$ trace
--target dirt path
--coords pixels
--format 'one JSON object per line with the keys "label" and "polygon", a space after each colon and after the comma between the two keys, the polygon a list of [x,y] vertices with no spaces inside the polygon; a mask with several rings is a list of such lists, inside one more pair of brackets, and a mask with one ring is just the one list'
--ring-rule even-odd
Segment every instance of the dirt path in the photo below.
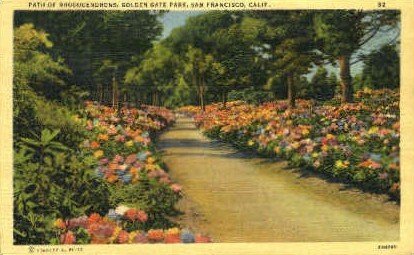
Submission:
{"label": "dirt path", "polygon": [[187,118],[179,118],[175,126],[161,136],[160,146],[164,153],[164,160],[168,167],[172,178],[184,186],[184,198],[179,207],[187,213],[178,220],[183,225],[189,226],[195,230],[208,233],[217,242],[261,242],[296,241],[374,241],[397,240],[399,236],[399,206],[391,202],[385,202],[383,197],[366,194],[353,190],[344,190],[340,184],[329,183],[316,177],[302,177],[299,173],[286,169],[286,163],[257,158],[240,153],[228,146],[221,143],[209,141],[195,128],[191,120]]}

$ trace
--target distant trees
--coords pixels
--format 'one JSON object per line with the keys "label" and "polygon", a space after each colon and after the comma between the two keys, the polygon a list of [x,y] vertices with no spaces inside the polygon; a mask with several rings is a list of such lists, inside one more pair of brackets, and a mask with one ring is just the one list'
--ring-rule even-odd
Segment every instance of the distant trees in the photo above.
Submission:
{"label": "distant trees", "polygon": [[[394,87],[399,85],[398,52],[387,47],[363,57],[359,49],[379,33],[398,28],[398,11],[365,11],[343,10],[326,11],[294,10],[275,11],[211,11],[189,18],[183,26],[174,29],[166,39],[158,40],[162,30],[162,25],[158,18],[163,13],[146,11],[124,12],[17,12],[15,19],[17,26],[29,22],[50,34],[50,39],[56,44],[52,48],[44,46],[44,50],[55,63],[55,70],[63,74],[57,79],[45,82],[37,80],[30,83],[51,98],[58,98],[63,88],[68,89],[63,83],[88,91],[93,99],[116,107],[123,101],[161,105],[176,106],[185,102],[199,105],[203,108],[207,103],[221,101],[225,106],[230,91],[263,91],[254,98],[268,98],[269,92],[276,98],[287,98],[291,107],[295,107],[295,101],[297,97],[325,100],[333,98],[338,80],[333,72],[329,75],[324,66],[329,63],[339,67],[339,92],[343,103],[352,102],[353,85],[377,88],[385,86]],[[350,66],[357,61],[364,61],[364,71],[358,78],[362,82],[352,82]],[[319,67],[313,77],[309,78],[309,72]],[[233,92],[232,97],[242,95]],[[35,61],[49,61],[40,58]]]}
{"label": "distant trees", "polygon": [[379,49],[372,52],[364,59],[364,66],[362,71],[361,80],[362,86],[374,89],[387,88],[392,88],[390,89],[398,88],[400,84],[400,60],[399,53],[396,48],[396,45],[385,45]]}
{"label": "distant trees", "polygon": [[336,88],[338,83],[336,75],[332,72],[329,76],[327,69],[323,67],[319,67],[314,75],[311,79],[310,84],[310,91],[311,89],[310,97],[316,100],[322,100],[320,101],[328,100],[334,97]]}

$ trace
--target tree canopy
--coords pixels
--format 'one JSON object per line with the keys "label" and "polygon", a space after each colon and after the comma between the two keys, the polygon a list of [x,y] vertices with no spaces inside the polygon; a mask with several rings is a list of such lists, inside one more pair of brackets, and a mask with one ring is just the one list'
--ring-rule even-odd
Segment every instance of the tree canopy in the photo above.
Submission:
{"label": "tree canopy", "polygon": [[[291,107],[295,107],[295,98],[301,97],[325,100],[334,97],[336,78],[334,70],[326,71],[324,66],[330,62],[335,68],[339,67],[339,91],[343,103],[352,102],[353,85],[350,67],[355,61],[363,61],[364,68],[361,77],[364,86],[378,88],[386,75],[390,77],[387,81],[389,88],[398,86],[398,54],[386,47],[369,55],[362,55],[360,49],[379,34],[399,29],[399,13],[395,11],[365,11],[343,10],[324,11],[298,10],[281,10],[277,11],[210,11],[188,18],[184,25],[176,28],[165,38],[160,38],[163,27],[159,18],[164,13],[147,11],[115,12],[102,11],[86,12],[17,12],[15,18],[16,26],[26,30],[22,34],[38,33],[36,42],[25,42],[26,47],[38,43],[39,54],[28,61],[20,61],[15,68],[23,70],[17,74],[24,75],[25,65],[30,66],[31,86],[47,97],[60,100],[73,86],[89,93],[89,97],[102,103],[117,106],[122,102],[162,105],[173,107],[187,103],[203,106],[211,102],[221,101],[225,104],[230,92],[255,90],[264,94],[259,96],[260,100],[276,98],[287,98]],[[17,52],[17,60],[30,57]],[[15,40],[24,40],[17,31]],[[381,67],[380,62],[388,63]],[[15,80],[22,79],[16,75]]]}

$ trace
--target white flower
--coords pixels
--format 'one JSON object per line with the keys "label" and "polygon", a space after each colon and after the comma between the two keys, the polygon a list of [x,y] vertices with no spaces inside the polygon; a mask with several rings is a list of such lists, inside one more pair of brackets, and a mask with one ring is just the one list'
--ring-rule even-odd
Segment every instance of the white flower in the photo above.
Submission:
{"label": "white flower", "polygon": [[131,208],[128,207],[123,205],[119,205],[115,210],[116,213],[120,215],[124,215],[125,212]]}

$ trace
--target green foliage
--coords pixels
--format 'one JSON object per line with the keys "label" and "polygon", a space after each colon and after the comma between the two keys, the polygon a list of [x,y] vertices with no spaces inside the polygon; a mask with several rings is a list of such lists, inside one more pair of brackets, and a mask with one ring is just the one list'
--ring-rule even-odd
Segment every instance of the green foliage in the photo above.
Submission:
{"label": "green foliage", "polygon": [[272,91],[274,94],[274,98],[277,99],[285,99],[287,98],[287,94],[286,77],[284,77],[280,75],[276,75],[271,77],[270,77],[267,82],[263,87],[265,90]]}
{"label": "green foliage", "polygon": [[320,67],[316,72],[312,78],[310,84],[311,91],[310,92],[309,97],[314,99],[317,100],[323,101],[332,99],[334,97],[336,88],[337,88],[337,81],[336,76],[333,72],[329,77],[327,71],[324,67]]}
{"label": "green foliage", "polygon": [[145,223],[144,230],[161,228],[164,229],[168,228],[174,225],[169,219],[173,216],[177,215],[178,211],[175,209],[175,205],[178,201],[181,195],[174,193],[168,185],[161,183],[154,179],[149,179],[145,174],[141,174],[140,181],[136,184],[117,186],[111,186],[111,204],[115,207],[120,204],[124,204],[135,208],[139,208],[148,214],[148,221]]}
{"label": "green foliage", "polygon": [[364,66],[361,79],[362,85],[364,87],[375,89],[388,88],[393,89],[399,87],[400,83],[400,59],[398,51],[396,49],[396,45],[385,45],[378,50],[371,52],[364,61]]}
{"label": "green foliage", "polygon": [[81,215],[91,211],[105,212],[108,208],[107,201],[109,197],[108,188],[104,182],[97,178],[93,170],[96,165],[95,159],[81,152],[74,154],[72,149],[57,141],[60,131],[56,130],[43,129],[40,134],[34,134],[35,138],[23,138],[17,142],[15,153],[14,168],[14,241],[19,244],[32,243],[45,243],[52,237],[53,233],[51,222],[58,217],[66,218]]}
{"label": "green foliage", "polygon": [[[36,27],[48,32],[50,40],[54,42],[54,47],[47,50],[53,56],[61,56],[72,71],[74,75],[68,78],[68,84],[75,84],[95,97],[98,85],[111,83],[113,71],[109,73],[110,79],[97,75],[107,60],[117,67],[116,79],[119,83],[124,76],[127,69],[132,66],[137,65],[143,58],[143,54],[152,47],[153,41],[161,34],[162,28],[158,18],[163,12],[140,11],[136,12],[102,11],[82,12],[52,11],[30,12],[20,11],[15,14],[15,25],[19,26],[27,23],[33,23]],[[52,83],[56,86],[56,82]]]}
{"label": "green foliage", "polygon": [[248,88],[241,90],[236,90],[230,91],[228,97],[230,101],[234,101],[241,100],[250,104],[259,104],[273,99],[273,94],[272,96],[271,92],[265,91],[259,91],[253,87],[249,88]]}
{"label": "green foliage", "polygon": [[323,51],[334,58],[343,55],[350,55],[360,47],[359,43],[364,34],[364,26],[361,25],[365,16],[363,12],[343,10],[337,10],[335,11],[320,11],[315,17],[315,25],[316,37]]}
{"label": "green foliage", "polygon": [[378,33],[384,28],[394,29],[397,28],[399,11],[360,11],[338,10],[336,11],[320,11],[316,13],[314,20],[314,27],[316,34],[315,38],[318,46],[318,49],[324,53],[326,58],[330,60],[332,63],[339,62],[342,92],[342,103],[353,102],[352,85],[352,78],[350,75],[351,56],[361,47],[372,39]]}
{"label": "green foliage", "polygon": [[15,61],[15,86],[29,86],[39,94],[54,99],[58,98],[58,94],[64,89],[65,81],[60,77],[71,74],[71,71],[63,64],[63,60],[61,59],[54,60],[49,54],[45,53],[45,49],[53,46],[52,42],[48,40],[48,34],[42,31],[35,30],[33,24],[25,24],[15,29],[14,39]]}

